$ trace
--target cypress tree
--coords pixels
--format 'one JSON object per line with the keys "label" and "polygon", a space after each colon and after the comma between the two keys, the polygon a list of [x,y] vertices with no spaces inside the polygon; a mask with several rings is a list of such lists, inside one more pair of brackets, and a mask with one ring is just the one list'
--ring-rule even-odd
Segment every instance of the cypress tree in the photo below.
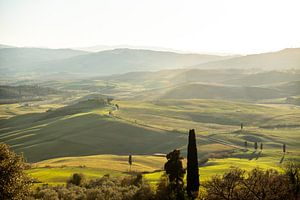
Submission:
{"label": "cypress tree", "polygon": [[248,143],[247,145],[247,141],[244,142],[245,149],[247,149]]}
{"label": "cypress tree", "polygon": [[283,144],[283,153],[287,152],[286,151],[286,146],[287,145]]}
{"label": "cypress tree", "polygon": [[129,155],[128,162],[130,166],[130,170],[131,172],[132,159],[132,155]]}
{"label": "cypress tree", "polygon": [[195,130],[193,129],[192,128],[189,132],[188,148],[187,163],[187,194],[191,197],[193,198],[197,196],[198,194],[200,184],[199,181],[199,172],[198,165],[197,148],[196,143]]}
{"label": "cypress tree", "polygon": [[255,152],[257,150],[258,146],[257,141],[256,143],[255,141],[254,146]]}

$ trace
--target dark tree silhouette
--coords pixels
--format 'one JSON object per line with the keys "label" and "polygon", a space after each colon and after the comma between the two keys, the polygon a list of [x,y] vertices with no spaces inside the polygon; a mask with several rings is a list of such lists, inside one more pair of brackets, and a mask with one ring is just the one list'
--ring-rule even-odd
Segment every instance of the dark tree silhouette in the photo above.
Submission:
{"label": "dark tree silhouette", "polygon": [[184,186],[183,178],[185,173],[185,169],[183,168],[182,159],[184,158],[180,157],[180,150],[174,149],[176,150],[174,150],[166,155],[167,160],[168,160],[165,164],[164,168],[169,179],[170,185],[171,190],[175,192],[177,197],[175,198],[179,199],[183,199],[184,195],[183,194],[183,184]]}
{"label": "dark tree silhouette", "polygon": [[132,159],[132,155],[129,155],[128,162],[130,166],[130,170],[131,172]]}
{"label": "dark tree silhouette", "polygon": [[193,129],[192,128],[189,132],[188,148],[187,163],[187,192],[190,197],[197,197],[199,190],[200,183],[199,182],[199,170],[198,166],[197,147],[196,143],[195,130]]}
{"label": "dark tree silhouette", "polygon": [[286,144],[283,144],[283,153],[287,152],[286,151]]}
{"label": "dark tree silhouette", "polygon": [[74,173],[67,182],[67,184],[72,184],[78,186],[82,185],[85,181],[85,176],[83,174],[79,173]]}
{"label": "dark tree silhouette", "polygon": [[8,199],[12,200],[17,199],[17,200],[22,199],[26,199],[26,197],[29,193],[30,185],[30,181],[29,179],[23,171],[26,167],[23,157],[14,153],[9,147],[7,144],[1,143],[0,144],[0,199]]}
{"label": "dark tree silhouette", "polygon": [[285,174],[289,177],[290,187],[291,193],[295,200],[296,199],[300,199],[300,166],[299,162],[298,164],[291,162],[290,162],[286,165],[285,170]]}
{"label": "dark tree silhouette", "polygon": [[263,143],[261,143],[260,145],[260,149],[262,152],[263,148]]}
{"label": "dark tree silhouette", "polygon": [[258,146],[257,142],[255,142],[254,145],[254,149],[257,150]]}
{"label": "dark tree silhouette", "polygon": [[245,149],[247,149],[248,145],[247,141],[244,142]]}
{"label": "dark tree silhouette", "polygon": [[240,126],[241,128],[241,130],[243,130],[243,126],[244,126],[242,122]]}

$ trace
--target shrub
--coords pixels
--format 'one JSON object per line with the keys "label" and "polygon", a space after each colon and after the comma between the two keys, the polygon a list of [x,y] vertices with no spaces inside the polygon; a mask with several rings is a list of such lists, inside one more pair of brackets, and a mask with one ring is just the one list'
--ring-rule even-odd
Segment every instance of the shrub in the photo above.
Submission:
{"label": "shrub", "polygon": [[166,174],[163,174],[161,178],[158,184],[157,183],[157,188],[156,192],[155,199],[160,200],[169,200],[176,199],[176,193],[172,189],[169,184],[169,180]]}
{"label": "shrub", "polygon": [[204,183],[205,193],[206,191],[205,199],[210,200],[246,200],[261,199],[270,200],[268,199],[276,200],[280,200],[284,199],[288,200],[297,199],[297,195],[294,193],[292,193],[294,187],[291,187],[291,183],[288,176],[284,174],[280,174],[278,171],[270,169],[265,171],[258,168],[256,168],[251,171],[247,173],[239,168],[233,168],[222,176],[214,176],[211,180]]}
{"label": "shrub", "polygon": [[78,173],[74,173],[71,177],[67,182],[68,185],[72,184],[78,186],[83,185],[85,182],[85,176],[82,174]]}
{"label": "shrub", "polygon": [[18,199],[23,199],[28,195],[30,190],[29,189],[31,181],[30,180],[23,171],[26,167],[25,163],[24,162],[23,156],[15,154],[9,147],[7,144],[1,143],[0,144],[0,199],[11,199],[9,200]]}

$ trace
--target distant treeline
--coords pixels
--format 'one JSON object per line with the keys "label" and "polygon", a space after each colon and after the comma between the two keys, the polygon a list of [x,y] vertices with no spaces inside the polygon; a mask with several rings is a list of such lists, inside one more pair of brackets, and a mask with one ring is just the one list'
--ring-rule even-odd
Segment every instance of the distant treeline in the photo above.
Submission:
{"label": "distant treeline", "polygon": [[0,101],[2,102],[13,103],[22,101],[27,100],[37,100],[41,99],[40,97],[48,95],[56,94],[60,94],[62,92],[61,91],[46,87],[41,87],[37,85],[29,85],[13,86],[1,85],[0,88]]}

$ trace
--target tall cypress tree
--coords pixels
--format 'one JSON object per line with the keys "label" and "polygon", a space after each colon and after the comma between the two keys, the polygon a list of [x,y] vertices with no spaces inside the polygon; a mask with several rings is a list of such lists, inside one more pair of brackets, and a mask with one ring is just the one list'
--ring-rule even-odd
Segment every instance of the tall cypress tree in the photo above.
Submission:
{"label": "tall cypress tree", "polygon": [[199,170],[198,166],[197,147],[196,143],[195,130],[193,129],[192,128],[189,132],[188,148],[187,163],[187,194],[191,197],[196,197],[198,194],[200,184],[199,181]]}
{"label": "tall cypress tree", "polygon": [[132,155],[130,153],[128,160],[128,162],[130,166],[130,170],[131,172],[132,159]]}

